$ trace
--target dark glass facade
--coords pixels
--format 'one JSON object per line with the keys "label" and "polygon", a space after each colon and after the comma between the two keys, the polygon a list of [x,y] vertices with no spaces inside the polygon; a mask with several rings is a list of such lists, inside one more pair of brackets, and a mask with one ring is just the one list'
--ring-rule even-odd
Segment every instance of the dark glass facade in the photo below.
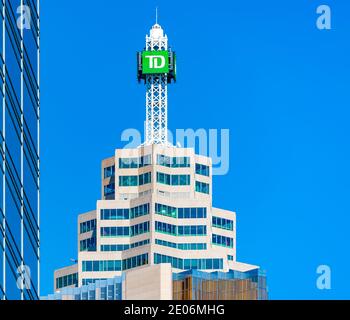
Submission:
{"label": "dark glass facade", "polygon": [[266,273],[259,269],[254,269],[250,271],[242,272],[230,270],[229,272],[217,272],[208,273],[193,269],[181,273],[173,274],[173,300],[251,300],[268,300],[268,290],[266,282]]}
{"label": "dark glass facade", "polygon": [[1,17],[0,32],[1,36],[0,55],[1,116],[0,127],[1,171],[0,188],[0,299],[38,299],[39,294],[39,93],[39,0],[0,0],[0,11]]}

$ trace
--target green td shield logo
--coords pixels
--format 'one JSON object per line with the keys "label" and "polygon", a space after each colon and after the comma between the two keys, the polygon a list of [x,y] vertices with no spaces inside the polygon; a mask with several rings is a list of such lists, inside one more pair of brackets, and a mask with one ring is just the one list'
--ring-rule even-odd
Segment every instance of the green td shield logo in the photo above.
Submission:
{"label": "green td shield logo", "polygon": [[145,74],[153,74],[168,73],[169,71],[169,66],[168,51],[143,51],[142,54],[142,73]]}

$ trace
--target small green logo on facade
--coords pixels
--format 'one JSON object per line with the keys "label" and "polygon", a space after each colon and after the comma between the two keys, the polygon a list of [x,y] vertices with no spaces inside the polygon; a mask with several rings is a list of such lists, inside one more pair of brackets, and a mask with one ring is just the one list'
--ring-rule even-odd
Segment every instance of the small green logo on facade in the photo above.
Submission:
{"label": "small green logo on facade", "polygon": [[169,64],[168,51],[143,51],[142,54],[142,73],[145,74],[157,74],[168,73],[169,71]]}

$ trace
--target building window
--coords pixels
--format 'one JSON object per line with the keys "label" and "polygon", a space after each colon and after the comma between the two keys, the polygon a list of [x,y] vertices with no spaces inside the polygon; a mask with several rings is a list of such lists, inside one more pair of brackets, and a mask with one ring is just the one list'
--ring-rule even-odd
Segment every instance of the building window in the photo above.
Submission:
{"label": "building window", "polygon": [[172,248],[177,248],[177,244],[172,242],[166,241],[165,240],[155,239],[155,243],[158,245],[164,246]]}
{"label": "building window", "polygon": [[130,209],[126,208],[124,209],[101,209],[100,213],[101,219],[102,220],[123,220],[130,219],[130,212],[129,214]]}
{"label": "building window", "polygon": [[130,236],[130,227],[126,227],[128,226],[124,227],[101,227],[101,237],[117,237]]}
{"label": "building window", "polygon": [[151,172],[149,172],[139,175],[139,184],[140,186],[146,184],[151,183]]}
{"label": "building window", "polygon": [[119,168],[122,169],[137,168],[141,168],[147,166],[151,164],[151,155],[147,155],[145,156],[130,158],[119,158]]}
{"label": "building window", "polygon": [[210,172],[209,170],[209,166],[208,166],[201,164],[196,163],[195,167],[195,171],[197,175],[198,174],[205,176],[209,176]]}
{"label": "building window", "polygon": [[80,241],[80,251],[96,251],[96,238],[94,237],[86,239]]}
{"label": "building window", "polygon": [[159,172],[157,172],[157,182],[160,183],[168,185],[179,186],[191,185],[190,184],[190,175],[172,175]]}
{"label": "building window", "polygon": [[104,178],[106,178],[113,177],[115,174],[115,166],[113,165],[114,166],[105,167],[104,170]]}
{"label": "building window", "polygon": [[131,219],[139,217],[144,215],[149,214],[149,203],[147,203],[142,205],[141,205],[131,208],[130,217]]}
{"label": "building window", "polygon": [[81,234],[84,233],[91,231],[94,231],[96,228],[96,219],[92,219],[94,220],[90,220],[80,223],[80,232]]}
{"label": "building window", "polygon": [[206,243],[175,243],[163,240],[157,239],[155,241],[156,244],[168,247],[175,248],[182,250],[206,250],[207,248],[207,247]]}
{"label": "building window", "polygon": [[113,260],[91,261],[82,261],[82,272],[94,272],[117,271],[122,271],[148,264],[148,254],[147,253],[121,260]]}
{"label": "building window", "polygon": [[101,245],[101,251],[122,251],[130,249],[130,245],[128,244],[110,244],[108,245]]}
{"label": "building window", "polygon": [[115,185],[114,183],[110,183],[110,184],[104,186],[104,194],[105,196],[114,194],[115,192]]}
{"label": "building window", "polygon": [[168,185],[172,184],[171,183],[170,177],[172,177],[168,174],[157,172],[157,182],[160,183]]}
{"label": "building window", "polygon": [[123,220],[136,218],[144,215],[149,214],[149,203],[148,203],[134,207],[130,209],[126,208],[122,209],[101,209],[100,216],[101,216],[101,220]]}
{"label": "building window", "polygon": [[157,165],[174,168],[185,168],[190,167],[190,158],[188,157],[171,157],[163,155],[158,154],[157,157]]}
{"label": "building window", "polygon": [[233,221],[231,220],[219,217],[213,216],[212,219],[212,223],[213,227],[221,228],[222,229],[229,230],[233,231]]}
{"label": "building window", "polygon": [[145,233],[149,232],[149,221],[146,222],[134,225],[130,227],[131,232],[130,233],[131,236],[136,236]]}
{"label": "building window", "polygon": [[178,249],[183,250],[206,250],[207,248],[207,244],[205,243],[179,243],[178,245]]}
{"label": "building window", "polygon": [[196,225],[182,226],[178,226],[170,224],[157,221],[155,223],[155,228],[157,232],[166,233],[166,234],[184,236],[201,236],[206,235],[207,231],[205,225]]}
{"label": "building window", "polygon": [[77,287],[78,285],[78,273],[73,273],[75,274],[71,274],[56,278],[56,289],[60,289],[66,287],[73,286]]}
{"label": "building window", "polygon": [[207,231],[206,230],[206,226],[204,225],[192,225],[188,226],[178,226],[178,235],[183,236],[201,236],[206,235]]}
{"label": "building window", "polygon": [[197,181],[195,183],[195,191],[197,192],[206,193],[204,194],[209,194],[209,184],[203,182]]}
{"label": "building window", "polygon": [[227,255],[227,257],[229,261],[233,261],[234,259],[232,255]]}
{"label": "building window", "polygon": [[137,157],[133,158],[119,158],[119,167],[120,169],[131,168],[139,168],[139,158],[135,158]]}
{"label": "building window", "polygon": [[207,208],[203,207],[199,207],[197,208],[178,208],[178,218],[182,219],[193,218],[206,218],[207,216]]}
{"label": "building window", "polygon": [[119,176],[119,186],[138,186],[138,176],[136,175],[132,176]]}
{"label": "building window", "polygon": [[155,205],[155,212],[158,214],[167,216],[175,218],[186,219],[191,218],[189,219],[198,218],[206,218],[207,216],[207,208],[203,207],[195,208],[197,207],[191,208],[178,208],[157,203]]}
{"label": "building window", "polygon": [[175,218],[177,217],[177,208],[161,204],[157,203],[155,205],[155,212],[158,214]]}
{"label": "building window", "polygon": [[155,230],[158,232],[164,233],[172,235],[176,235],[177,234],[176,227],[177,226],[173,225],[157,221],[155,223]]}
{"label": "building window", "polygon": [[155,264],[164,263],[171,263],[172,267],[174,268],[187,270],[192,269],[213,270],[222,269],[223,267],[223,259],[221,258],[203,259],[183,259],[164,255],[156,253],[154,253],[154,262]]}
{"label": "building window", "polygon": [[146,184],[151,183],[151,172],[146,172],[146,173],[138,175],[128,176],[119,176],[119,186],[124,186],[122,187],[129,186],[140,186]]}
{"label": "building window", "polygon": [[101,227],[100,232],[101,230],[101,237],[130,237],[149,232],[149,221],[147,221],[142,223],[130,226],[130,227],[126,226],[120,227]]}
{"label": "building window", "polygon": [[82,285],[84,286],[86,285],[95,283],[97,281],[108,280],[105,278],[85,278],[83,279],[82,280]]}
{"label": "building window", "polygon": [[151,240],[147,239],[142,241],[131,243],[133,244],[111,244],[101,245],[101,251],[122,251],[127,250],[131,248],[135,248],[141,246],[146,245],[150,243],[150,241]]}
{"label": "building window", "polygon": [[212,243],[216,245],[232,248],[233,248],[233,238],[228,237],[216,234],[212,234]]}

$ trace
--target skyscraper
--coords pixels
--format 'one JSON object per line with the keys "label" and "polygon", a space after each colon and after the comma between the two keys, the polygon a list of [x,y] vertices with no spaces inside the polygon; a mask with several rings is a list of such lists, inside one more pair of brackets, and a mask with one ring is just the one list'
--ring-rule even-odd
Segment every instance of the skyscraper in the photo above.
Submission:
{"label": "skyscraper", "polygon": [[212,207],[212,158],[196,154],[192,148],[182,148],[171,145],[167,138],[167,86],[176,80],[176,54],[168,46],[168,39],[160,25],[156,23],[146,37],[145,50],[137,54],[137,78],[146,85],[146,131],[144,144],[134,149],[117,149],[112,157],[102,161],[101,180],[102,200],[97,201],[96,209],[78,216],[78,263],[55,271],[54,284],[57,294],[49,296],[50,299],[267,299],[265,276],[258,266],[236,262],[236,212]]}
{"label": "skyscraper", "polygon": [[39,299],[39,168],[39,103],[40,99],[39,84],[39,0],[1,0],[0,5],[1,19],[0,32],[1,36],[0,59],[1,100],[2,108],[0,126],[1,151],[0,208],[0,299]]}

